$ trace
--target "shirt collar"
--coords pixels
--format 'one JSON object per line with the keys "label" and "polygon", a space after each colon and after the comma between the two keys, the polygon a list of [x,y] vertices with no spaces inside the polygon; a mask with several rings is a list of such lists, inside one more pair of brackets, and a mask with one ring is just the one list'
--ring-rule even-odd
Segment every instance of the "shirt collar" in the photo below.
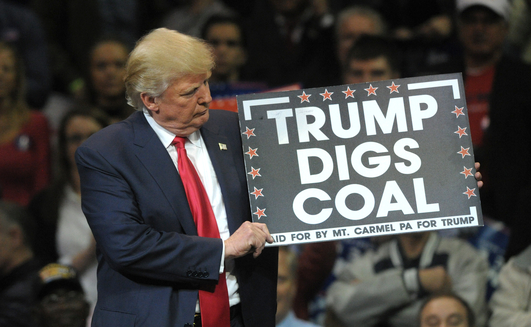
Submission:
{"label": "shirt collar", "polygon": [[[168,148],[171,144],[176,135],[159,125],[149,113],[149,112],[144,106],[143,113],[146,118],[148,123],[154,131],[164,146]],[[201,148],[200,135],[199,130],[194,132],[188,136],[189,141],[194,145]]]}

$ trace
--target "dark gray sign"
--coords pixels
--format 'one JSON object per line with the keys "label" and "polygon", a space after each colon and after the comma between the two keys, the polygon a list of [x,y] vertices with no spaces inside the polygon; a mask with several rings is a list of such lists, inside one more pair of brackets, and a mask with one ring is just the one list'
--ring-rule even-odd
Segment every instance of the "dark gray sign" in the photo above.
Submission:
{"label": "dark gray sign", "polygon": [[474,157],[470,135],[463,83],[461,74],[448,74],[386,81],[281,92],[244,95],[237,97],[251,208],[253,221],[266,223],[277,245],[325,241],[337,239],[476,226],[483,225],[478,188],[474,175]]}

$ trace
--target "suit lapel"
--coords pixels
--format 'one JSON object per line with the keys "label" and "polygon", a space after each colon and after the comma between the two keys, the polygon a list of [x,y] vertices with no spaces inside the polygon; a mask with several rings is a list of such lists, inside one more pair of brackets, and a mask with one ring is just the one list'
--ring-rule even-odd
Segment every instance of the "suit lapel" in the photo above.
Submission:
{"label": "suit lapel", "polygon": [[241,151],[241,149],[230,146],[231,142],[226,136],[219,133],[219,126],[212,124],[205,124],[201,129],[201,133],[206,146],[214,169],[221,189],[222,195],[227,213],[228,223],[231,234],[235,232],[238,227],[244,222],[240,215],[236,214],[237,210],[234,206],[241,202],[233,200],[235,196],[243,196],[240,191],[236,166],[234,162],[235,155],[234,151]]}
{"label": "suit lapel", "polygon": [[182,182],[168,153],[159,139],[147,122],[142,112],[136,112],[131,118],[134,133],[133,140],[135,154],[148,172],[157,183],[169,204],[172,208],[185,233],[191,235],[197,235],[197,231],[189,207]]}

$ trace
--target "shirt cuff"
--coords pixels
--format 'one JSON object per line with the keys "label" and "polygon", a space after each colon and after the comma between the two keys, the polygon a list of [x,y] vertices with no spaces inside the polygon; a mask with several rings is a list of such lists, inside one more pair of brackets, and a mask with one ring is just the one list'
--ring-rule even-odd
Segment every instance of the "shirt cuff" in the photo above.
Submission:
{"label": "shirt cuff", "polygon": [[222,241],[222,252],[220,266],[219,270],[220,268],[219,274],[222,274],[224,272],[225,268],[225,263],[224,259],[225,255],[225,245],[223,239]]}

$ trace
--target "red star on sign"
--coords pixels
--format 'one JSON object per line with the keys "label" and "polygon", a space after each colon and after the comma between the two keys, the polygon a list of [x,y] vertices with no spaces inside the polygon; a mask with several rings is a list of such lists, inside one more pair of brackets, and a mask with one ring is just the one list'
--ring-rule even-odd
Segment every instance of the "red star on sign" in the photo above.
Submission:
{"label": "red star on sign", "polygon": [[464,107],[460,108],[459,109],[456,105],[455,107],[455,110],[450,113],[452,113],[456,114],[456,118],[457,118],[461,115],[464,115],[463,111]]}
{"label": "red star on sign", "polygon": [[241,134],[243,134],[247,136],[247,140],[248,139],[252,136],[257,136],[254,133],[255,128],[251,129],[250,130],[247,126],[246,128],[246,131]]}
{"label": "red star on sign", "polygon": [[254,178],[258,176],[258,177],[262,177],[261,176],[259,172],[261,168],[255,169],[252,167],[251,166],[251,171],[247,173],[251,175],[252,175],[254,181]]}
{"label": "red star on sign", "polygon": [[458,126],[458,131],[456,131],[453,133],[459,134],[459,138],[460,138],[465,135],[469,135],[466,132],[466,127],[464,128],[462,128]]}
{"label": "red star on sign", "polygon": [[395,85],[394,81],[393,81],[391,86],[388,86],[386,87],[390,89],[390,94],[394,92],[399,93],[398,88],[399,87],[401,86],[399,85]]}
{"label": "red star on sign", "polygon": [[248,154],[250,157],[251,160],[253,156],[260,156],[256,153],[257,149],[258,148],[254,149],[253,149],[249,147],[249,151],[244,154]]}
{"label": "red star on sign", "polygon": [[369,95],[374,94],[376,97],[376,91],[378,88],[379,87],[374,88],[371,83],[370,86],[370,87],[366,89],[365,89],[368,93],[367,97],[368,96],[371,96]]}
{"label": "red star on sign", "polygon": [[267,217],[267,215],[265,215],[265,212],[266,208],[262,209],[261,210],[258,206],[257,209],[258,210],[254,213],[253,214],[257,215],[259,220],[262,217]]}
{"label": "red star on sign", "polygon": [[473,175],[471,171],[472,171],[472,168],[468,168],[464,167],[464,171],[463,171],[459,173],[464,174],[466,180],[466,178]]}
{"label": "red star on sign", "polygon": [[468,198],[469,200],[472,196],[476,196],[475,192],[474,194],[475,188],[471,189],[467,186],[467,191],[462,193],[465,194],[469,197]]}
{"label": "red star on sign", "polygon": [[302,94],[302,95],[297,96],[301,99],[301,103],[304,102],[308,102],[309,104],[309,98],[311,95],[312,94],[308,95],[306,94],[304,90]]}
{"label": "red star on sign", "polygon": [[457,153],[462,155],[462,159],[463,158],[468,155],[469,156],[470,156],[469,151],[470,148],[466,148],[466,149],[461,146],[461,150],[457,152]]}
{"label": "red star on sign", "polygon": [[323,96],[323,101],[325,101],[327,99],[332,100],[331,95],[335,92],[328,92],[326,88],[324,93],[320,93],[321,96]]}
{"label": "red star on sign", "polygon": [[349,96],[350,97],[354,98],[353,92],[354,94],[355,90],[351,90],[350,87],[347,87],[347,90],[341,92],[345,94],[345,98],[346,100]]}
{"label": "red star on sign", "polygon": [[254,191],[249,194],[251,194],[255,196],[255,200],[256,199],[260,196],[265,196],[262,193],[263,187],[262,189],[258,189],[255,187],[254,186]]}

